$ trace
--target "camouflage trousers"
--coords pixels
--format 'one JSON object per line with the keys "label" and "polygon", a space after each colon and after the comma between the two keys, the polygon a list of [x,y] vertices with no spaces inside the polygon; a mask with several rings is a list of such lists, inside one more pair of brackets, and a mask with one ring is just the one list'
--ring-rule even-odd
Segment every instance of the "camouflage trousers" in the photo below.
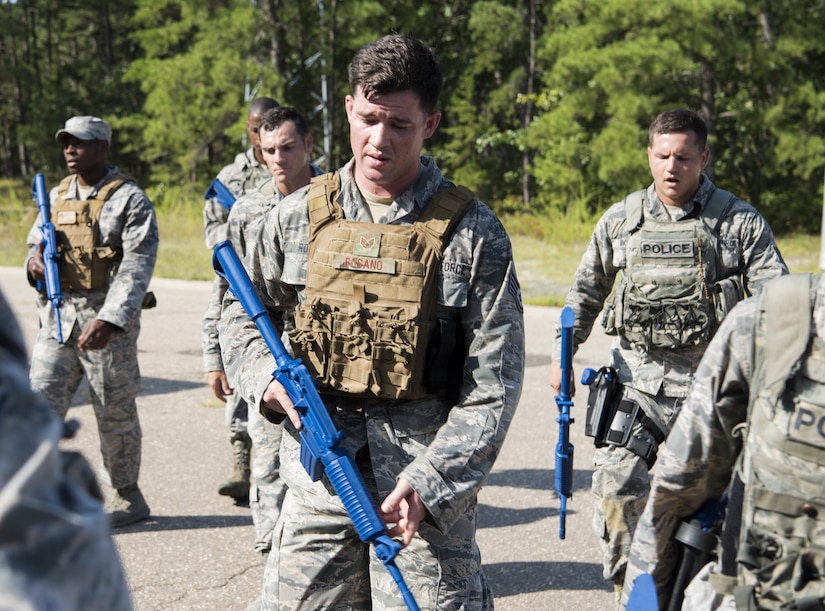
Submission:
{"label": "camouflage trousers", "polygon": [[[593,527],[601,542],[603,570],[603,577],[614,584],[619,602],[633,534],[650,492],[650,476],[645,459],[623,447],[609,445],[595,450],[594,460],[595,468],[592,480],[595,508]],[[682,400],[661,395],[655,397],[625,386],[623,396],[637,402],[646,414],[669,427],[675,418]],[[638,421],[633,427],[632,434],[647,442],[656,443],[652,436]]]}
{"label": "camouflage trousers", "polygon": [[272,534],[279,516],[286,491],[286,486],[280,475],[280,449],[283,426],[274,424],[265,419],[257,409],[250,408],[248,412],[248,422],[247,429],[252,443],[251,474],[251,484],[249,496],[249,502],[255,530],[255,549],[264,552],[271,548]]}
{"label": "camouflage trousers", "polygon": [[52,338],[48,327],[41,327],[33,348],[30,374],[32,387],[42,393],[61,417],[65,419],[76,392],[85,374],[90,390],[90,398],[97,421],[103,465],[112,488],[120,488],[137,483],[140,468],[142,435],[135,399],[140,387],[140,376],[137,354],[137,339],[141,327],[136,321],[130,328],[113,334],[107,346],[101,350],[79,351],[77,341],[81,333],[80,324],[74,325],[71,334],[62,345]]}
{"label": "camouflage trousers", "polygon": [[236,390],[233,394],[226,396],[226,402],[224,406],[225,412],[225,424],[230,427],[232,435],[247,433],[248,411],[248,404]]}
{"label": "camouflage trousers", "polygon": [[[405,610],[406,606],[393,579],[372,548],[361,541],[339,498],[332,490],[326,477],[313,483],[301,465],[299,457],[299,440],[293,425],[286,421],[281,446],[281,475],[288,486],[280,516],[273,537],[273,546],[265,568],[262,609],[283,611],[332,609],[337,610]],[[475,539],[476,507],[475,502],[447,533],[424,520],[412,542],[398,554],[395,561],[406,583],[421,609],[458,610],[492,610],[493,598],[482,571],[480,555]],[[388,478],[385,474],[401,472],[402,464],[394,464],[400,450],[396,447],[381,448],[370,444],[368,451],[365,444],[356,454],[356,464],[365,479],[368,490],[378,501],[394,487],[394,477]],[[347,442],[350,446],[367,441],[354,439],[358,432],[346,427]],[[376,469],[370,460],[370,452],[374,456],[381,469]]]}

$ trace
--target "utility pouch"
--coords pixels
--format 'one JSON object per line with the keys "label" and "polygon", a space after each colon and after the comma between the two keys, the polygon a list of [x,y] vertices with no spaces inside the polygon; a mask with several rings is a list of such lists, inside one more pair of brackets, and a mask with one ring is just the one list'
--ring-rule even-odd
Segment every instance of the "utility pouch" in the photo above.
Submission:
{"label": "utility pouch", "polygon": [[607,445],[606,438],[607,431],[613,418],[617,404],[621,396],[621,385],[618,381],[617,371],[610,367],[602,367],[597,371],[590,369],[585,370],[582,380],[582,384],[587,384],[590,389],[587,405],[585,429],[585,435],[594,438],[596,448]]}

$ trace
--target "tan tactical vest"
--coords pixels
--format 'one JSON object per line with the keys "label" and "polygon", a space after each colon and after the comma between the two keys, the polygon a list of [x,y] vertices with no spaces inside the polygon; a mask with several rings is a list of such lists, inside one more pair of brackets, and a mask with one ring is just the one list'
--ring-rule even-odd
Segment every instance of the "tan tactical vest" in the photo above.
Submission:
{"label": "tan tactical vest", "polygon": [[67,195],[72,176],[65,177],[58,186],[57,197],[52,210],[52,218],[55,228],[58,250],[61,256],[58,260],[58,269],[62,291],[105,290],[108,286],[108,273],[111,265],[119,260],[122,253],[107,246],[103,247],[99,246],[99,221],[104,204],[115,191],[126,182],[134,181],[131,177],[121,174],[115,174],[98,191],[94,197],[86,200],[68,199]]}
{"label": "tan tactical vest", "polygon": [[635,192],[626,199],[626,221],[630,234],[626,246],[626,264],[607,310],[603,325],[609,334],[620,334],[631,343],[670,348],[707,342],[724,316],[743,295],[740,279],[732,279],[723,285],[716,285],[720,279],[717,226],[729,203],[736,199],[728,192],[717,189],[697,219],[681,219],[677,222],[662,222],[644,216],[646,191]]}
{"label": "tan tactical vest", "polygon": [[754,596],[759,609],[822,609],[825,605],[825,340],[811,336],[812,305],[815,301],[819,280],[816,275],[787,275],[766,285],[761,297],[760,316],[764,317],[764,332],[756,338],[747,431],[738,469],[744,488],[737,560],[739,572],[736,596],[738,608],[747,608],[745,601]]}
{"label": "tan tactical vest", "polygon": [[425,385],[425,367],[430,341],[436,322],[437,281],[443,249],[455,226],[475,200],[473,193],[462,187],[443,189],[436,194],[415,223],[406,226],[357,222],[344,219],[342,210],[335,200],[340,188],[339,177],[334,173],[313,178],[308,195],[309,221],[309,248],[305,299],[295,313],[295,330],[290,333],[293,350],[328,391],[372,397],[413,399],[434,396]]}

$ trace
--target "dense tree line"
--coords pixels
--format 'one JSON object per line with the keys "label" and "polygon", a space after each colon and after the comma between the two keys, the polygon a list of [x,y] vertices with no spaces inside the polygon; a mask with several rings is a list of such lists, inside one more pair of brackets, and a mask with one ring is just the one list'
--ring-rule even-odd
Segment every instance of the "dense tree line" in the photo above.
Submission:
{"label": "dense tree line", "polygon": [[349,59],[359,46],[393,30],[418,36],[436,49],[445,67],[442,125],[427,150],[447,172],[501,210],[598,212],[627,192],[650,182],[646,162],[647,125],[656,113],[670,107],[690,107],[702,113],[711,129],[712,162],[709,172],[721,186],[745,196],[768,216],[777,231],[819,228],[825,153],[825,0],[763,0],[757,4],[733,0],[692,0],[675,3],[652,3],[636,0],[445,0],[440,2],[339,0],[0,0],[0,176],[29,178],[37,170],[55,178],[63,172],[60,153],[53,143],[53,133],[71,114],[98,114],[116,128],[112,159],[147,184],[189,185],[197,192],[242,148],[247,101],[264,94],[305,111],[313,128],[319,160],[332,169],[350,156],[344,107]]}

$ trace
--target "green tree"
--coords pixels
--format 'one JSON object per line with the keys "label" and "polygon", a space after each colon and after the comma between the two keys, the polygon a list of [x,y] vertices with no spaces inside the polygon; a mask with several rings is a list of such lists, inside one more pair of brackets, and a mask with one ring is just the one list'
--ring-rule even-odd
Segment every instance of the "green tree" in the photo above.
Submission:
{"label": "green tree", "polygon": [[464,48],[473,50],[463,54],[462,61],[450,57],[462,70],[455,75],[455,83],[447,107],[444,130],[449,139],[443,144],[445,163],[454,179],[473,188],[482,199],[491,202],[500,202],[508,199],[518,201],[522,199],[520,133],[525,106],[517,102],[520,94],[526,92],[529,53],[528,18],[527,7],[492,1],[474,3],[468,21],[467,34],[462,36]]}
{"label": "green tree", "polygon": [[[7,176],[29,176],[37,170],[53,177],[64,172],[62,159],[54,144],[53,135],[66,118],[75,114],[94,114],[110,119],[116,114],[138,108],[140,103],[136,88],[125,86],[120,77],[124,69],[134,59],[133,48],[127,37],[130,27],[131,1],[89,0],[78,5],[61,3],[56,0],[21,0],[17,2],[0,4],[0,131],[0,171]],[[116,149],[112,157],[117,162],[119,158]]]}
{"label": "green tree", "polygon": [[647,142],[646,128],[654,114],[671,107],[687,107],[699,111],[709,124],[712,161],[707,173],[720,185],[743,196],[762,209],[777,229],[791,228],[790,219],[776,204],[780,198],[800,196],[808,213],[801,226],[809,225],[815,209],[803,193],[813,186],[809,183],[800,191],[782,170],[777,143],[789,135],[774,113],[790,99],[801,106],[796,112],[807,112],[818,96],[796,94],[811,76],[810,65],[822,65],[817,50],[823,47],[812,33],[823,26],[821,2],[793,1],[774,6],[748,5],[732,0],[700,0],[688,3],[653,4],[636,1],[561,0],[549,7],[547,22],[555,25],[541,41],[539,56],[543,81],[535,100],[541,112],[527,133],[528,144],[535,152],[534,174],[541,187],[541,206],[562,210],[583,201],[595,212],[650,181],[643,152]]}

